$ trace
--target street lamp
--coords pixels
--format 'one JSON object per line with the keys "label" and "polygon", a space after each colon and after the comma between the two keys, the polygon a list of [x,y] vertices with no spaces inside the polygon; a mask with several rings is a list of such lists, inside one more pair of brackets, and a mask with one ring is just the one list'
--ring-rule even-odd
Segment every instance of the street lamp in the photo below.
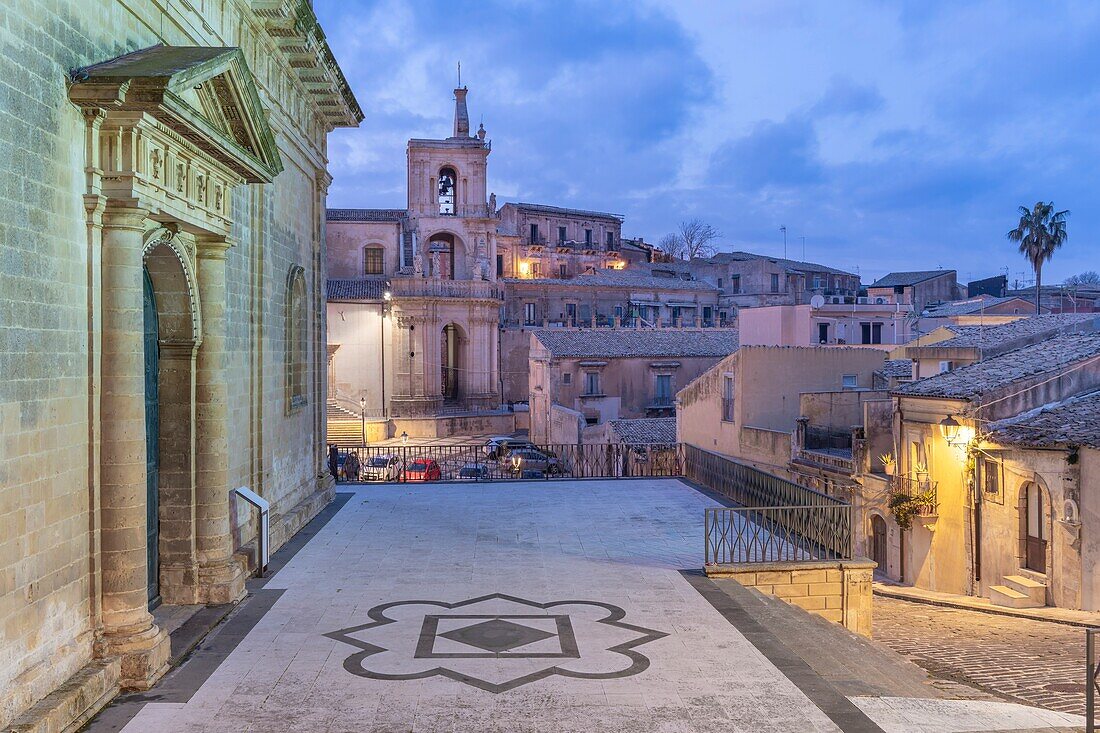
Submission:
{"label": "street lamp", "polygon": [[948,444],[954,445],[956,439],[959,433],[961,426],[959,422],[949,415],[939,423],[940,430],[942,435]]}
{"label": "street lamp", "polygon": [[409,436],[408,437],[407,431],[403,431],[400,437],[402,442],[403,446],[407,445]]}
{"label": "street lamp", "polygon": [[362,442],[365,447],[366,445],[365,422],[365,407],[366,401],[364,396],[361,396],[359,401],[361,409],[361,428]]}

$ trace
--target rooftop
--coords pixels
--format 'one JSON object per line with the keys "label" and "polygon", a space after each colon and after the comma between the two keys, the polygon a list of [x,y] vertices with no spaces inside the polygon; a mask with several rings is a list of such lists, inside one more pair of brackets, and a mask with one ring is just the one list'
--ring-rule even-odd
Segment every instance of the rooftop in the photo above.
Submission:
{"label": "rooftop", "polygon": [[598,218],[614,220],[621,223],[625,217],[621,215],[605,212],[567,208],[540,204],[520,202],[507,202],[505,206],[510,206],[527,211],[565,216],[578,216],[588,218]]}
{"label": "rooftop", "polygon": [[893,272],[886,275],[870,285],[869,287],[885,287],[910,286],[948,274],[955,274],[954,270],[942,270],[901,272]]}
{"label": "rooftop", "polygon": [[1011,322],[992,326],[954,326],[950,329],[959,333],[955,337],[929,345],[930,349],[957,348],[975,348],[994,349],[1001,347],[1015,345],[1011,342],[1021,340],[1020,347],[1029,339],[1040,338],[1043,334],[1073,330],[1084,332],[1095,330],[1096,324],[1092,321],[1100,321],[1100,315],[1093,313],[1084,314],[1049,314],[1028,316]]}
{"label": "rooftop", "polygon": [[590,274],[579,275],[569,279],[543,278],[503,278],[502,282],[522,284],[540,284],[553,285],[557,287],[572,286],[623,287],[634,288],[684,290],[718,292],[716,287],[703,281],[685,280],[673,277],[652,275],[649,271],[642,272],[623,270],[598,269]]}
{"label": "rooftop", "polygon": [[942,373],[901,386],[893,392],[900,395],[970,399],[978,397],[984,392],[1009,385],[1017,381],[1057,371],[1073,363],[1100,356],[1100,332],[1064,334],[995,356],[955,370]]}
{"label": "rooftop", "polygon": [[671,417],[658,418],[621,419],[609,421],[610,429],[624,444],[631,445],[658,444],[671,444],[677,442],[676,431],[676,417]]}
{"label": "rooftop", "polygon": [[886,360],[882,371],[885,377],[905,380],[912,379],[913,373],[913,362],[909,359],[897,359],[893,360]]}
{"label": "rooftop", "polygon": [[327,284],[327,299],[331,301],[383,300],[384,280],[344,279],[328,279]]}
{"label": "rooftop", "polygon": [[407,211],[403,209],[356,209],[330,208],[326,211],[326,221],[381,222],[401,222],[407,215]]}
{"label": "rooftop", "polygon": [[1100,390],[1075,396],[1058,403],[1047,405],[1011,418],[990,424],[989,439],[996,443],[1041,448],[1054,448],[1074,446],[1100,447],[1100,422],[1096,419],[1100,411]]}
{"label": "rooftop", "polygon": [[853,276],[856,274],[816,263],[792,260],[760,254],[741,251],[733,252],[720,252],[711,257],[703,260],[710,263],[721,264],[738,261],[766,260],[780,265],[789,270],[795,271],[818,272]]}
{"label": "rooftop", "polygon": [[[980,296],[966,300],[947,302],[932,305],[925,309],[924,315],[928,317],[947,317],[952,316],[978,314],[985,310],[1007,302],[1022,299],[1017,296],[994,297],[990,296]],[[1032,312],[1035,306],[1031,304]]]}
{"label": "rooftop", "polygon": [[708,357],[723,358],[738,349],[738,332],[733,329],[686,330],[682,329],[651,330],[551,328],[532,330],[533,334],[554,357],[574,358],[579,357],[608,358],[631,357],[662,357],[673,358]]}

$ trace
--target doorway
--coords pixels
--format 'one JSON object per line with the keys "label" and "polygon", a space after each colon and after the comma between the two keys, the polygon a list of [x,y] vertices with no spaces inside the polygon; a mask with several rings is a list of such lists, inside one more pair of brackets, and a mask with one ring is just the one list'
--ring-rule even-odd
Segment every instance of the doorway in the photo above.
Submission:
{"label": "doorway", "polygon": [[1045,505],[1042,489],[1035,483],[1028,483],[1021,493],[1021,520],[1024,549],[1024,567],[1035,572],[1045,574],[1048,537],[1046,515],[1050,508]]}
{"label": "doorway", "polygon": [[459,376],[461,369],[460,362],[462,339],[457,325],[452,323],[442,328],[440,345],[441,383],[441,392],[444,400],[456,400],[460,397]]}
{"label": "doorway", "polygon": [[159,575],[159,369],[159,321],[152,281],[147,269],[143,268],[143,295],[145,402],[145,423],[147,478],[147,567],[148,599],[151,609],[160,603]]}
{"label": "doorway", "polygon": [[887,526],[885,521],[880,515],[873,515],[871,519],[872,533],[872,559],[877,563],[879,572],[886,574],[887,570]]}

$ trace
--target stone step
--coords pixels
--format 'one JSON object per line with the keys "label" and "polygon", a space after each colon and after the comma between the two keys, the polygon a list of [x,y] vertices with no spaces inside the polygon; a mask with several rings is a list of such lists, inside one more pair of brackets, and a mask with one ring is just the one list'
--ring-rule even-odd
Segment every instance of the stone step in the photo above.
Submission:
{"label": "stone step", "polygon": [[1027,577],[1020,575],[1003,576],[1004,585],[1026,595],[1034,602],[1041,606],[1046,605],[1046,585]]}
{"label": "stone step", "polygon": [[1001,585],[989,587],[989,596],[991,604],[1013,608],[1029,608],[1042,607],[1045,603],[1038,603],[1034,601],[1026,594],[1007,586]]}

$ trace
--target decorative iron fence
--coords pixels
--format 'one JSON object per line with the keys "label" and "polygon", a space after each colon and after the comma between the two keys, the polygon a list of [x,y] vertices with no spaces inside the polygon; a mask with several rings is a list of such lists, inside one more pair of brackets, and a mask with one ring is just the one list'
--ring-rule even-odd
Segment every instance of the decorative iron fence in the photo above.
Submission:
{"label": "decorative iron fence", "polygon": [[705,510],[705,531],[706,535],[705,564],[792,562],[851,558],[851,506],[846,504],[831,505],[750,507],[712,507]]}
{"label": "decorative iron fence", "polygon": [[847,505],[836,497],[802,486],[784,478],[772,475],[724,456],[684,443],[683,448],[684,476],[731,499],[743,507],[822,506]]}
{"label": "decorative iron fence", "polygon": [[683,475],[680,444],[649,444],[629,446],[618,444],[532,444],[525,441],[504,449],[491,444],[330,446],[330,470],[334,468],[338,482],[398,482],[547,480],[573,478],[613,478],[678,477]]}

